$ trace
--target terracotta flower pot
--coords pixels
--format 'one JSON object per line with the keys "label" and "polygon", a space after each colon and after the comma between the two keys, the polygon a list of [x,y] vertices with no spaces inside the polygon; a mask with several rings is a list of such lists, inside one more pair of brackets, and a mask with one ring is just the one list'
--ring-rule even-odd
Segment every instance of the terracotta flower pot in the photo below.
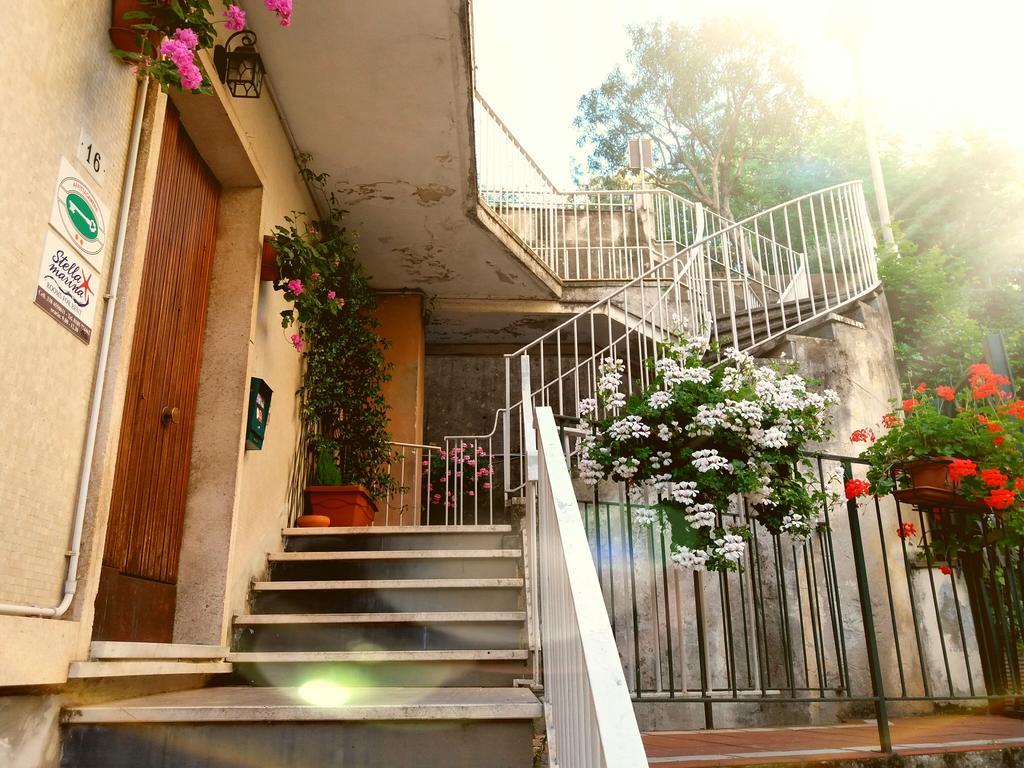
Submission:
{"label": "terracotta flower pot", "polygon": [[[133,29],[132,26],[145,20],[124,20],[124,14],[134,11],[148,12],[152,6],[146,6],[139,0],[113,0],[111,23],[109,34],[113,46],[117,49],[137,53],[144,53],[138,42],[141,33]],[[163,38],[163,34],[158,32],[151,32],[146,35],[155,52]]]}
{"label": "terracotta flower pot", "polygon": [[902,464],[900,470],[909,478],[911,487],[894,491],[893,495],[901,502],[923,507],[940,508],[980,513],[992,511],[983,502],[968,500],[956,491],[958,484],[950,480],[948,470],[953,458],[945,456],[938,456]]}
{"label": "terracotta flower pot", "polygon": [[277,281],[280,277],[280,273],[277,261],[277,251],[270,236],[264,236],[261,255],[260,272],[260,281]]}
{"label": "terracotta flower pot", "polygon": [[364,487],[356,485],[352,486],[308,486],[305,491],[311,515],[321,515],[329,518],[331,527],[369,526],[373,524],[377,508],[375,502]]}

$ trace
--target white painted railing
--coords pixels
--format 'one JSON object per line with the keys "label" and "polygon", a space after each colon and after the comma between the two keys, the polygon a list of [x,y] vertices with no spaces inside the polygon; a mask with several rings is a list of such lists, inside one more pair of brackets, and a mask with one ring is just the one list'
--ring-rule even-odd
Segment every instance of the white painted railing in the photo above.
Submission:
{"label": "white painted railing", "polygon": [[[533,255],[563,281],[599,281],[622,282],[634,279],[710,233],[725,229],[734,223],[664,188],[651,188],[560,191],[481,96],[477,92],[475,113],[477,180],[480,201]],[[743,233],[753,243],[767,248],[768,236],[752,231]],[[781,242],[773,243],[783,261],[797,259]]]}
{"label": "white painted railing", "polygon": [[543,685],[550,764],[562,768],[646,768],[647,760],[572,483],[551,409],[545,406],[536,410],[536,448],[529,446],[530,453],[536,452],[536,479],[529,483],[528,501],[527,548],[531,555],[532,577],[534,611],[531,617],[531,636],[538,638],[543,660]]}
{"label": "white painted railing", "polygon": [[438,468],[444,463],[441,456],[444,451],[440,446],[424,445],[400,442],[391,442],[392,456],[389,471],[394,486],[382,503],[384,515],[382,519],[375,520],[375,524],[392,526],[427,524],[442,506],[442,498],[432,502],[431,468],[438,474]]}
{"label": "white painted railing", "polygon": [[[701,335],[712,341],[712,355],[719,361],[729,347],[753,352],[778,342],[787,333],[867,295],[879,287],[874,240],[860,182],[849,182],[806,195],[711,233],[613,291],[599,301],[506,358],[506,404],[500,417],[505,455],[503,485],[506,495],[518,492],[525,482],[521,426],[523,401],[519,396],[519,381],[529,381],[529,405],[550,405],[557,416],[577,421],[580,401],[595,396],[601,363],[608,357],[624,361],[624,388],[627,394],[647,386],[648,369],[642,361],[660,356],[659,345],[680,329],[691,335]],[[472,443],[473,437],[458,436],[451,441]]]}

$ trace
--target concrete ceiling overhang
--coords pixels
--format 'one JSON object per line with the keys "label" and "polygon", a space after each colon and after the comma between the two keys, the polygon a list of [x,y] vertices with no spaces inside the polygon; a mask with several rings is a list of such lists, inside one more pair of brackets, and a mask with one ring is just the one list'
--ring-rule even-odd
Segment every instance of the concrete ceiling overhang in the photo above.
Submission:
{"label": "concrete ceiling overhang", "polygon": [[306,0],[296,3],[292,26],[282,29],[260,1],[245,2],[275,97],[298,150],[312,154],[313,169],[329,173],[350,216],[350,226],[359,233],[360,255],[376,288],[393,290],[414,289],[442,298],[543,298],[559,294],[558,282],[479,209],[475,179],[469,0],[356,0],[352,1]]}

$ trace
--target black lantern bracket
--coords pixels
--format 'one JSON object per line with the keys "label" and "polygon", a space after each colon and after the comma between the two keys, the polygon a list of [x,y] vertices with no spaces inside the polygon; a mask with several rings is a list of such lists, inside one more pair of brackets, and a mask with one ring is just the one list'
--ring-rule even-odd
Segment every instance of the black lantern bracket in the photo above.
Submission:
{"label": "black lantern bracket", "polygon": [[233,96],[237,98],[260,98],[265,70],[261,58],[256,49],[257,37],[255,33],[248,29],[233,33],[223,44],[215,46],[213,56],[214,64],[221,82],[227,86]]}

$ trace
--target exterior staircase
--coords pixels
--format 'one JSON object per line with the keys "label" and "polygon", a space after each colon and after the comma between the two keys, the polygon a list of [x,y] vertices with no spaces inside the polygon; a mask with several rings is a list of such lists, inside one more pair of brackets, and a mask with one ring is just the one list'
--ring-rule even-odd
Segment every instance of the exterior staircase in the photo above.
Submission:
{"label": "exterior staircase", "polygon": [[251,613],[235,617],[232,684],[81,707],[68,711],[62,765],[79,768],[136,768],[143,765],[207,768],[334,765],[367,767],[400,765],[497,767],[531,765],[533,722],[543,711],[532,691],[514,684],[527,677],[526,622],[521,536],[509,526],[466,526],[285,529],[285,552],[269,555],[269,580],[252,584]]}

